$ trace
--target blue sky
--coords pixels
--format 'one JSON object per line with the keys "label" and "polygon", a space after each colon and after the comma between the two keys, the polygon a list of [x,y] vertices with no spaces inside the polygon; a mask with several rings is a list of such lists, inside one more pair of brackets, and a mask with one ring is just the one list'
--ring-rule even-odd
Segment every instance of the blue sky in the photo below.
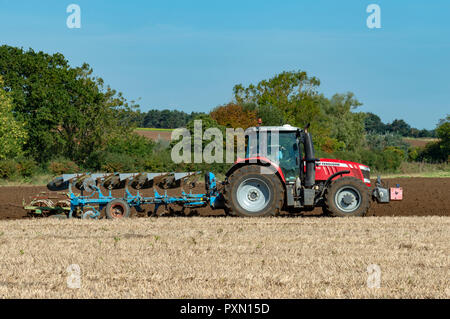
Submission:
{"label": "blue sky", "polygon": [[[129,100],[138,100],[143,111],[153,108],[167,108],[188,111],[207,111],[232,99],[232,87],[239,83],[246,85],[265,79],[285,70],[304,70],[322,80],[320,89],[326,96],[352,91],[363,104],[360,110],[374,112],[387,123],[396,118],[402,118],[415,127],[432,129],[450,110],[450,1],[398,0],[371,1],[355,0],[337,1],[333,0],[285,1],[246,0],[208,1],[180,1],[28,0],[0,0],[0,43],[49,52],[62,52],[74,67],[86,62],[92,66],[96,75],[101,76],[111,87],[123,92]],[[81,5],[82,29],[68,29],[66,7],[72,3]],[[380,5],[382,29],[368,29],[366,7],[373,3]]]}

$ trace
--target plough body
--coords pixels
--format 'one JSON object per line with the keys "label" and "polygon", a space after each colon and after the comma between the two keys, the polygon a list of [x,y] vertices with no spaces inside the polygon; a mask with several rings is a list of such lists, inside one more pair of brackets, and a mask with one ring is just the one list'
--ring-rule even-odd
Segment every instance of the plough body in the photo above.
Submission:
{"label": "plough body", "polygon": [[[214,208],[221,197],[217,189],[217,183],[215,175],[210,172],[205,175],[205,193],[199,194],[186,193],[183,188],[180,196],[170,196],[166,193],[168,188],[184,185],[193,177],[197,176],[202,172],[191,172],[187,173],[149,173],[79,174],[66,174],[56,178],[47,185],[48,189],[54,191],[69,190],[65,195],[67,204],[61,207],[54,204],[48,195],[35,196],[29,204],[24,203],[24,208],[29,215],[40,216],[92,219],[100,218],[102,209],[107,209],[106,217],[116,216],[115,218],[127,217],[128,208],[134,208],[139,212],[145,211],[143,205],[154,205],[153,211],[149,211],[148,215],[157,215],[158,209],[162,206],[167,209],[170,205],[176,205],[185,208],[192,208],[210,206]],[[141,195],[141,189],[145,189],[153,187],[153,196],[148,197]],[[123,197],[115,197],[111,192],[116,189],[124,189]],[[155,184],[167,189],[161,195],[156,189]],[[119,215],[117,208],[113,208],[115,203],[121,204],[123,210]],[[195,185],[195,181],[187,184],[191,187]],[[136,190],[134,195],[130,187]],[[80,193],[74,192],[75,187]],[[102,185],[107,194],[102,191]],[[127,207],[122,203],[126,203]]]}

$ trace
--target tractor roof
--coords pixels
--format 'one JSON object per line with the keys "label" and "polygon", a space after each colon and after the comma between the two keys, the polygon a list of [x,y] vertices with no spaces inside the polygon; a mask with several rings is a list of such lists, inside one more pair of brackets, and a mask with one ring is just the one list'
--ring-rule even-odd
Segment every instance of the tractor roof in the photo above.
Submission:
{"label": "tractor roof", "polygon": [[251,127],[249,128],[244,132],[248,133],[258,131],[270,131],[289,132],[295,132],[300,129],[292,126],[288,124],[285,125],[281,126],[269,126]]}

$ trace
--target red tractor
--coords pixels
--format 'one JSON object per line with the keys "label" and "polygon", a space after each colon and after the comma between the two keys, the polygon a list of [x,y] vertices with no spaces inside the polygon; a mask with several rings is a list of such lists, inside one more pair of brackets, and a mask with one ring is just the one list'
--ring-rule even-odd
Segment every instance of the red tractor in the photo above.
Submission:
{"label": "red tractor", "polygon": [[370,168],[358,163],[334,159],[316,159],[312,139],[307,126],[304,130],[288,125],[278,127],[272,126],[250,128],[246,132],[246,154],[244,159],[238,159],[231,169],[227,172],[223,194],[225,207],[230,214],[247,217],[266,216],[273,216],[279,214],[282,209],[292,212],[312,210],[316,207],[322,207],[325,214],[333,216],[364,216],[368,211],[371,199],[383,203],[390,202],[388,189],[382,187],[379,177],[375,187],[371,190]]}

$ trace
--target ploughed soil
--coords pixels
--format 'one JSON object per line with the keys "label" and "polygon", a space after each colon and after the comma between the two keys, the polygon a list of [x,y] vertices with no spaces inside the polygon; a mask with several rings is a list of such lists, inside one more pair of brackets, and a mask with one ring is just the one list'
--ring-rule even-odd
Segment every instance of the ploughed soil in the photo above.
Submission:
{"label": "ploughed soil", "polygon": [[[386,179],[385,181],[390,187],[394,187],[398,183],[403,189],[403,201],[395,201],[388,204],[382,204],[372,203],[368,216],[450,216],[450,178],[399,178],[397,179]],[[0,219],[20,219],[28,217],[26,212],[22,206],[23,199],[28,203],[32,197],[42,192],[47,192],[47,188],[43,186],[19,186],[17,187],[0,187]],[[165,210],[162,206],[158,211],[158,215],[205,216],[224,216],[225,212],[221,209],[214,210],[209,207],[182,210],[178,205]],[[145,212],[137,212],[132,208],[132,216],[137,217],[146,217],[148,211],[153,211],[153,205],[145,205]],[[311,212],[302,212],[300,216],[318,216],[323,213],[320,207]],[[181,188],[167,190],[167,194],[173,196],[181,196]],[[193,194],[204,192],[204,184],[198,184],[192,191]],[[141,195],[150,197],[153,196],[153,189],[141,190]],[[121,190],[115,190],[112,194],[116,197],[122,197],[125,191]],[[54,192],[50,192],[51,197],[60,198],[64,198],[64,195],[59,195]],[[157,188],[157,190],[160,194],[164,194],[164,190]],[[185,186],[185,191],[189,193],[189,189]],[[105,190],[104,194],[108,194]]]}

